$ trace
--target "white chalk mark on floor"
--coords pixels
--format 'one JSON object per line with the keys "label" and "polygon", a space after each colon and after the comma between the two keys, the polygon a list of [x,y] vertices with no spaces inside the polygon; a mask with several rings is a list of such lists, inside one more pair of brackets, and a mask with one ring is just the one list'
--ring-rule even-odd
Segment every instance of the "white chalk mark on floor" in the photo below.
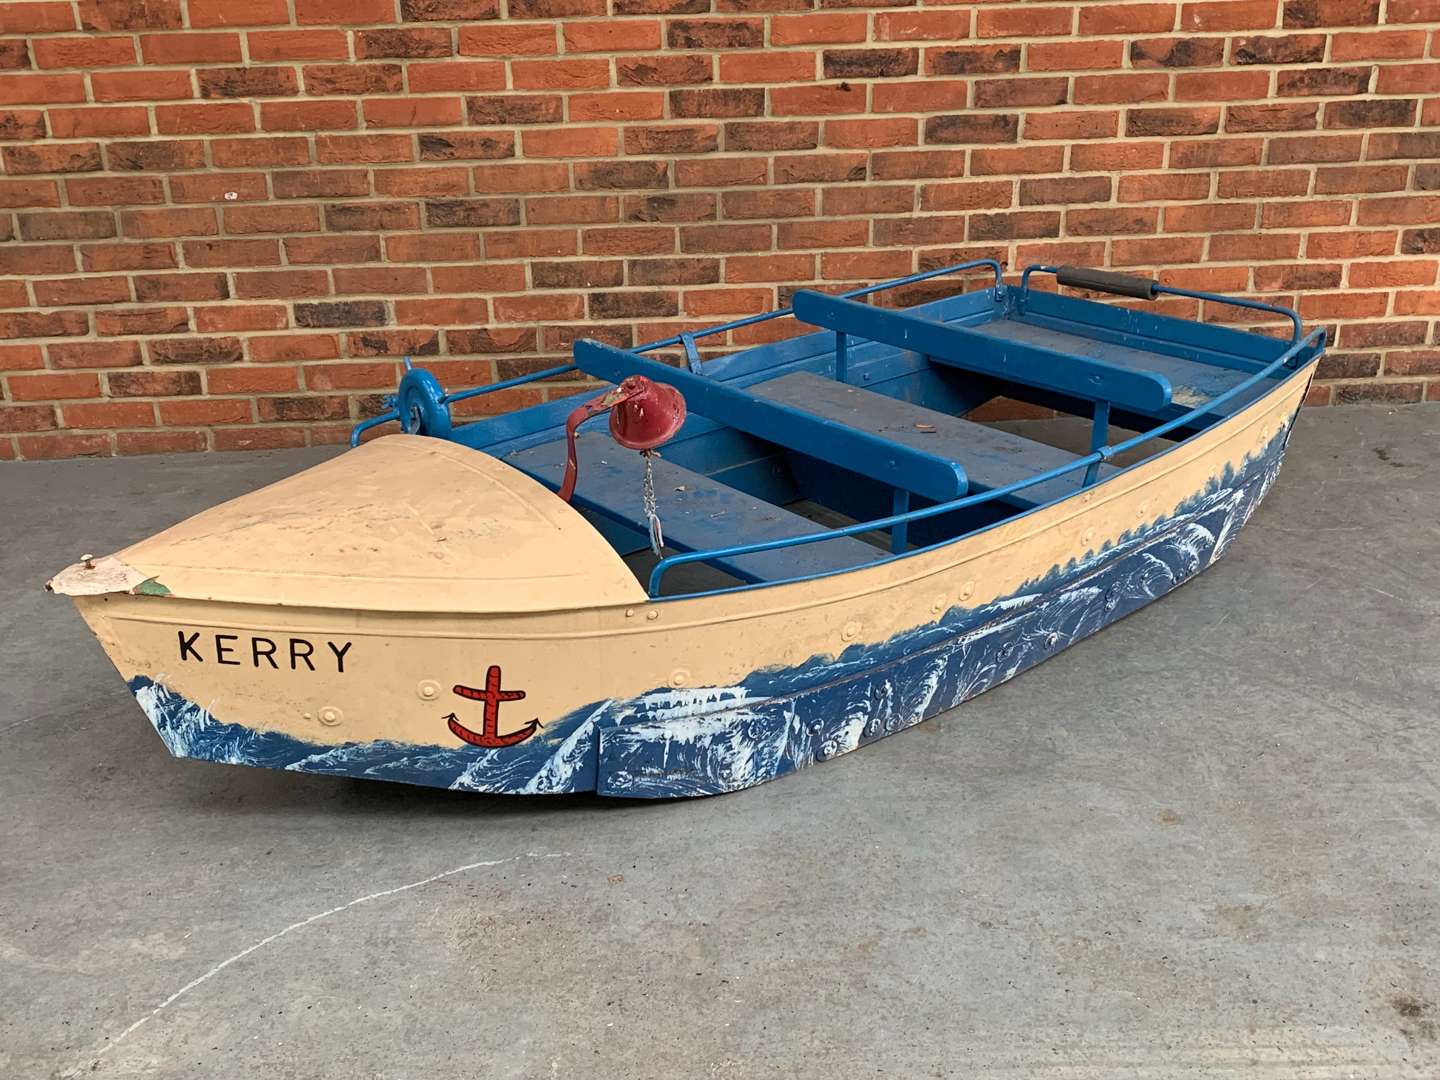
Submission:
{"label": "white chalk mark on floor", "polygon": [[101,1058],[152,1019],[179,999],[211,979],[227,968],[277,940],[312,924],[360,905],[410,891],[443,879],[478,869],[492,867],[528,859],[545,859],[567,857],[569,852],[527,853],[506,858],[473,862],[438,873],[426,878],[362,896],[295,922],[260,940],[224,960],[177,990],[148,1013],[127,1027],[97,1053],[92,1060],[65,1073],[67,1079],[81,1076],[92,1070]]}

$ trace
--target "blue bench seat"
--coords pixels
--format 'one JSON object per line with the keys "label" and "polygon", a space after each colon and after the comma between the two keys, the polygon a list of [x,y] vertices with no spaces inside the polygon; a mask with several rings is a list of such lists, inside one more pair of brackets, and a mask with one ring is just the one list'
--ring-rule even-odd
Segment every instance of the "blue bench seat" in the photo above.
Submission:
{"label": "blue bench seat", "polygon": [[[825,531],[825,526],[658,457],[654,460],[654,478],[660,517],[667,546],[680,551],[696,551],[802,536]],[[577,439],[579,466],[574,505],[644,534],[647,529],[642,503],[643,458],[638,452],[622,448],[605,434],[582,432]],[[709,564],[749,583],[787,579],[864,566],[885,556],[881,549],[855,538],[841,538],[783,549],[718,558]],[[565,443],[561,440],[515,452],[501,459],[554,489],[559,487],[565,467]]]}
{"label": "blue bench seat", "polygon": [[[806,411],[889,440],[952,458],[963,466],[973,491],[992,490],[1073,462],[1078,458],[1065,450],[803,371],[751,386],[750,391],[760,397]],[[1008,504],[1026,509],[1079,492],[1085,470],[1079,470],[1001,497]],[[1114,466],[1102,465],[1097,478],[1102,479],[1119,471]]]}

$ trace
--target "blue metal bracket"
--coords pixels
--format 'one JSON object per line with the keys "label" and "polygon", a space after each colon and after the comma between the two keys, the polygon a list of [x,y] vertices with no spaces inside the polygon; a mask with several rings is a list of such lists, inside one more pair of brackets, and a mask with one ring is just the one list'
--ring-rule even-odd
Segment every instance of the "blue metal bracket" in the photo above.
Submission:
{"label": "blue metal bracket", "polygon": [[688,370],[696,375],[701,374],[701,358],[695,343],[695,335],[690,332],[683,332],[678,336],[684,349]]}

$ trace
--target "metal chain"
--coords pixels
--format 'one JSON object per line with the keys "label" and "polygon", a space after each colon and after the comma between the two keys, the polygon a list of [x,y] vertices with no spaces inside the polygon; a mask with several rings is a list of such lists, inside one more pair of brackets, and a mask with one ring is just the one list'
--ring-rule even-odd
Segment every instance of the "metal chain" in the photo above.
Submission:
{"label": "metal chain", "polygon": [[657,453],[653,450],[643,450],[642,455],[645,461],[642,488],[642,498],[644,511],[648,522],[651,549],[657,557],[661,557],[664,541],[660,520],[658,514],[658,505],[655,490],[653,472],[653,460]]}

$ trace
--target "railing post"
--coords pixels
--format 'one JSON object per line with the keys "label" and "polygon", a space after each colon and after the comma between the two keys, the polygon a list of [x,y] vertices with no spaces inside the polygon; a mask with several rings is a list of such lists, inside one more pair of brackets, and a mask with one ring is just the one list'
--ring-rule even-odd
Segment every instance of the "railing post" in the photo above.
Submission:
{"label": "railing post", "polygon": [[[1094,402],[1090,449],[1093,454],[1107,445],[1110,403],[1107,399]],[[1082,483],[1082,487],[1089,487],[1096,481],[1100,462],[1096,460],[1087,467]]]}
{"label": "railing post", "polygon": [[[893,525],[891,531],[891,548],[892,554],[903,554],[908,548],[908,521],[901,520]],[[892,517],[905,514],[909,511],[910,495],[908,490],[900,488],[894,488],[892,495]]]}

